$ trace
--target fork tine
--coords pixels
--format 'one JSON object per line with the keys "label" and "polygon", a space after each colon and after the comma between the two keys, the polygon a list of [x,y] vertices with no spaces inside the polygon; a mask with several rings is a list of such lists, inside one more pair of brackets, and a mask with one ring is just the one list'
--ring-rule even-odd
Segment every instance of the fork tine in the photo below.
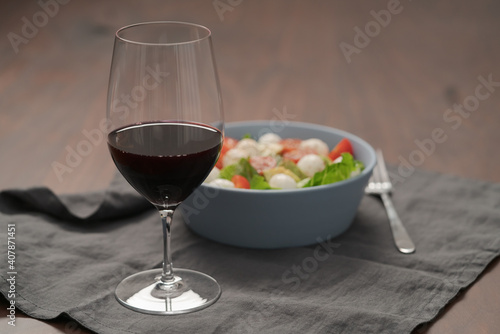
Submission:
{"label": "fork tine", "polygon": [[390,182],[390,180],[385,163],[382,151],[379,149],[377,149],[377,165],[379,166],[378,170],[379,170],[380,175],[379,175],[382,182]]}

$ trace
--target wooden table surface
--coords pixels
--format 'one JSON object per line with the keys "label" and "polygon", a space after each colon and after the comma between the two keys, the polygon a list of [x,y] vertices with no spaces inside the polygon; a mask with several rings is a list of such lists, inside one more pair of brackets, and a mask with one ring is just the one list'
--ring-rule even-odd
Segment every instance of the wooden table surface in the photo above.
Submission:
{"label": "wooden table surface", "polygon": [[[176,1],[156,0],[134,1],[20,0],[0,3],[0,171],[0,189],[45,185],[60,193],[72,193],[106,188],[115,170],[103,140],[95,140],[90,147],[83,144],[89,133],[96,133],[105,114],[108,76],[114,33],[121,26],[142,21],[163,20],[191,21],[208,26],[212,31],[226,114],[226,121],[273,119],[277,121],[300,121],[323,124],[353,132],[377,147],[383,148],[388,163],[398,166],[402,182],[417,168],[495,182],[500,182],[499,126],[500,86],[500,1],[438,1],[410,0],[352,1],[230,0]],[[474,284],[449,305],[433,323],[417,331],[422,334],[500,333],[500,265],[497,258]],[[70,320],[40,321],[18,314],[16,328],[6,325],[6,300],[1,300],[0,333],[88,333]],[[80,152],[79,157],[70,157],[70,152]]]}

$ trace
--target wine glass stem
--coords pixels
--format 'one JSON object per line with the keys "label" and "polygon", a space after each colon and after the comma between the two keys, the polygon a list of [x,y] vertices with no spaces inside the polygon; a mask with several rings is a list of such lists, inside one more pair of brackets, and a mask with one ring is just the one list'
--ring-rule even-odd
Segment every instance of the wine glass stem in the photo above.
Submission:
{"label": "wine glass stem", "polygon": [[170,249],[171,233],[171,225],[173,217],[174,210],[165,209],[159,211],[162,223],[163,231],[164,254],[163,255],[163,271],[161,279],[162,283],[170,283],[174,281],[174,276],[172,262],[172,258]]}

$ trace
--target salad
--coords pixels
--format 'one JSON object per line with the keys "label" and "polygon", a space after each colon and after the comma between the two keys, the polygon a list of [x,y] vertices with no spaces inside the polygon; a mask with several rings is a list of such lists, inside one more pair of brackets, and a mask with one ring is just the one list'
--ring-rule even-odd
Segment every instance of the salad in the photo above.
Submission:
{"label": "salad", "polygon": [[317,138],[304,139],[290,138],[283,139],[279,135],[272,133],[266,133],[256,140],[248,135],[239,140],[229,137],[225,137],[219,158],[215,166],[205,181],[204,185],[226,188],[257,189],[263,190],[280,189],[293,189],[324,185],[344,180],[357,175],[364,169],[363,163],[354,159],[354,153],[350,141],[345,137],[330,150],[328,144]]}

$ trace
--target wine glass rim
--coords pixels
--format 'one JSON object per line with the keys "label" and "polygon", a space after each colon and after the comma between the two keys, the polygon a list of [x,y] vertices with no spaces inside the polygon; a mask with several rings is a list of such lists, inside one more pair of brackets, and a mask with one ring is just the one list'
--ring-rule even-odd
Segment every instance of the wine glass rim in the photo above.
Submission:
{"label": "wine glass rim", "polygon": [[[211,34],[211,30],[205,26],[198,24],[188,22],[178,21],[149,21],[145,22],[141,22],[128,25],[122,27],[115,32],[115,37],[120,40],[127,43],[141,45],[156,45],[160,46],[179,45],[195,43],[201,41],[205,39],[210,38]],[[154,24],[158,25],[163,24],[171,24],[182,25],[186,26],[195,27],[202,30],[207,34],[199,38],[192,39],[181,42],[143,42],[135,40],[130,39],[120,36],[120,33],[128,29],[134,28],[139,26],[154,25]]]}

